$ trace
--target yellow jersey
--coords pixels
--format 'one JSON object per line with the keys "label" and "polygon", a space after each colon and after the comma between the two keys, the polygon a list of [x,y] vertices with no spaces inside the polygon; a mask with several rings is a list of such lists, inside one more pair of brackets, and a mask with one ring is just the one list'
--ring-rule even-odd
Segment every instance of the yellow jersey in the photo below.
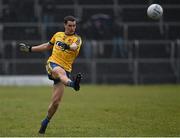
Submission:
{"label": "yellow jersey", "polygon": [[[72,71],[72,65],[74,61],[79,53],[82,42],[81,37],[75,34],[71,35],[67,35],[63,32],[57,32],[51,39],[49,43],[52,45],[53,45],[52,53],[48,60],[48,62],[53,62],[59,65],[67,71],[70,72]],[[55,43],[59,42],[59,41],[66,44],[70,46],[71,45],[74,43],[76,43],[78,47],[75,51],[71,50],[65,50],[63,51],[60,46],[59,46]]]}

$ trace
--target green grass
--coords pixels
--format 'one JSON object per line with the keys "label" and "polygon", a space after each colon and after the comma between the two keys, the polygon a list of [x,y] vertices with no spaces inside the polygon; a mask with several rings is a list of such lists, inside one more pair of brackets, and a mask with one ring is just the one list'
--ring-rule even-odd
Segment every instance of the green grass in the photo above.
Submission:
{"label": "green grass", "polygon": [[[101,136],[105,137],[130,136],[130,137],[137,136],[137,137],[144,136],[180,136],[180,85],[162,85],[136,86],[126,85],[104,86],[106,85],[98,86],[93,86],[83,85],[80,92],[75,92],[69,88],[66,88],[64,96],[59,109],[49,125],[45,136],[65,136],[72,137],[76,136],[81,137],[97,137]],[[4,87],[0,86],[0,136],[39,136],[37,132],[40,126],[41,120],[45,117],[50,99],[51,95],[51,88],[47,86],[37,87]]]}

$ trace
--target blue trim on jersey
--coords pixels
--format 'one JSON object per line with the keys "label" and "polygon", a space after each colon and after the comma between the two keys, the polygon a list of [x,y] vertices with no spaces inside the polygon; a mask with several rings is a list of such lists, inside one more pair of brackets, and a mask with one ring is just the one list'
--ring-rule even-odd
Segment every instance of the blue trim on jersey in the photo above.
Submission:
{"label": "blue trim on jersey", "polygon": [[55,44],[49,41],[50,46],[51,45],[53,45]]}

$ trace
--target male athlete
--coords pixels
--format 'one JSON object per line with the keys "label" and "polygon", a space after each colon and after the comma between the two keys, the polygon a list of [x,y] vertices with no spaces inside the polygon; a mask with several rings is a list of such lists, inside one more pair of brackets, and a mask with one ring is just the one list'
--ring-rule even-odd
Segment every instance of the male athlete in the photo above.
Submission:
{"label": "male athlete", "polygon": [[47,62],[46,68],[48,75],[49,79],[53,80],[54,81],[52,97],[48,110],[48,112],[46,118],[41,122],[41,126],[39,132],[40,134],[44,134],[46,130],[47,126],[57,109],[63,95],[65,86],[68,86],[74,88],[77,92],[80,88],[81,75],[79,72],[73,81],[69,77],[70,73],[72,69],[72,65],[79,52],[82,43],[81,38],[77,35],[75,34],[76,26],[76,18],[72,16],[66,16],[64,19],[64,25],[65,31],[63,32],[58,32],[53,36],[49,42],[35,46],[30,46],[23,43],[20,43],[20,51],[25,52],[38,52],[47,51],[52,49],[52,53]]}

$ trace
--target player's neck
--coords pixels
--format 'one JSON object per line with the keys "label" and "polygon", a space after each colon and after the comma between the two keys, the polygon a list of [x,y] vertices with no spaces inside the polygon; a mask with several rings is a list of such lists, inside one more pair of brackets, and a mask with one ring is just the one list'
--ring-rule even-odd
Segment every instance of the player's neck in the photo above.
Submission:
{"label": "player's neck", "polygon": [[65,35],[70,36],[74,35],[76,33],[70,34],[66,32],[65,33],[64,31]]}

